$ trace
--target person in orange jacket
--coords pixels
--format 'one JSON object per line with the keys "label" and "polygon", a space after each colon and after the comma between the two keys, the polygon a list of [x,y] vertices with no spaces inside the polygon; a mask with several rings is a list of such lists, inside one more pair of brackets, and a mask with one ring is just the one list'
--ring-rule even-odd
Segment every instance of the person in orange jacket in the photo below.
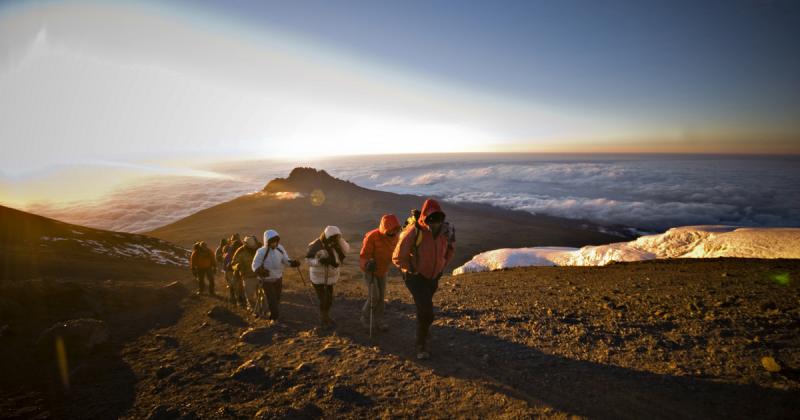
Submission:
{"label": "person in orange jacket", "polygon": [[213,252],[208,247],[204,241],[199,241],[194,246],[190,258],[190,263],[192,271],[198,283],[198,289],[197,294],[202,294],[205,290],[204,281],[207,277],[209,294],[215,296],[214,285],[214,273],[216,269],[216,265]]}
{"label": "person in orange jacket", "polygon": [[438,282],[446,265],[450,263],[454,256],[455,248],[455,237],[454,230],[445,220],[445,214],[436,200],[429,199],[424,202],[419,220],[415,224],[411,224],[402,232],[392,257],[393,262],[403,271],[406,286],[413,296],[417,311],[417,327],[415,348],[418,359],[426,359],[430,357],[426,344],[429,328],[433,321],[433,307],[432,298],[438,287]]}
{"label": "person in orange jacket", "polygon": [[383,320],[386,283],[386,278],[392,259],[392,254],[397,244],[400,225],[396,215],[388,214],[382,217],[379,227],[365,234],[360,254],[360,267],[364,274],[364,280],[368,290],[368,298],[363,306],[360,321],[365,328],[370,328],[370,313],[372,310],[373,321],[379,330],[384,331],[388,330],[388,326]]}

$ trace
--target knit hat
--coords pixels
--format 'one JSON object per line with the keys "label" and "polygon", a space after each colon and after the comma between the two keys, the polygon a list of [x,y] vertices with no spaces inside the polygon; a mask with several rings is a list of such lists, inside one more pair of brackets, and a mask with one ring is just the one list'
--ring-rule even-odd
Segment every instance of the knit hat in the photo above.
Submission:
{"label": "knit hat", "polygon": [[257,246],[257,241],[255,237],[253,236],[246,236],[244,240],[244,241],[249,247],[253,248]]}
{"label": "knit hat", "polygon": [[327,226],[324,230],[323,234],[324,234],[325,238],[330,238],[333,236],[337,235],[341,235],[341,232],[339,228],[335,226]]}

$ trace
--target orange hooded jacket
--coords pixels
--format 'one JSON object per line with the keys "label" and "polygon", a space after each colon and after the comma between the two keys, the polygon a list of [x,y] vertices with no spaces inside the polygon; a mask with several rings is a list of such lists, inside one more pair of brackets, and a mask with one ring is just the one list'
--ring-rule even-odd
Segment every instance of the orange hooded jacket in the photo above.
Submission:
{"label": "orange hooded jacket", "polygon": [[380,223],[379,228],[372,230],[365,235],[360,253],[360,264],[361,270],[366,272],[366,264],[372,258],[376,264],[375,275],[378,277],[384,277],[387,273],[392,259],[392,255],[398,240],[398,236],[388,237],[386,233],[401,226],[398,220],[394,214],[383,215]]}
{"label": "orange hooded jacket", "polygon": [[404,272],[416,272],[429,279],[433,279],[443,272],[446,265],[450,263],[454,255],[454,243],[450,242],[446,234],[442,232],[435,238],[426,222],[426,218],[430,215],[437,212],[443,213],[438,203],[434,199],[429,199],[424,202],[418,224],[422,233],[420,242],[416,250],[416,255],[412,255],[417,235],[417,227],[411,224],[402,232],[398,244],[395,249],[392,258],[393,262]]}

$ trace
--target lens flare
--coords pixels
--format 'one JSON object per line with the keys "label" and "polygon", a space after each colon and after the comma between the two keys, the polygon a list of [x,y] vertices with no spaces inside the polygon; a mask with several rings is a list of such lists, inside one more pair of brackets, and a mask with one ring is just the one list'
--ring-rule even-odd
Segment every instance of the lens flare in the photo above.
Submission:
{"label": "lens flare", "polygon": [[771,278],[774,282],[780,285],[785,286],[786,286],[790,284],[790,276],[788,272],[784,272],[782,273],[777,273],[772,275]]}
{"label": "lens flare", "polygon": [[325,195],[323,191],[319,189],[317,189],[312,192],[310,197],[311,199],[311,204],[315,206],[322,206],[324,203],[326,199]]}
{"label": "lens flare", "polygon": [[65,391],[69,391],[69,371],[68,366],[67,355],[62,337],[57,337],[55,341],[55,347],[58,366],[60,377]]}

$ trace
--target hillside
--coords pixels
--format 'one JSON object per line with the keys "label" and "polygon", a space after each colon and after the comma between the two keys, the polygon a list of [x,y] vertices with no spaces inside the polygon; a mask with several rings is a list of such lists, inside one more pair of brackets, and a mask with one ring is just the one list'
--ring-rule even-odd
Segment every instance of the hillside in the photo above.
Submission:
{"label": "hillside", "polygon": [[[92,377],[97,374],[80,367],[87,360],[103,369],[126,372],[118,356],[119,343],[134,338],[161,322],[166,322],[178,313],[178,302],[188,290],[177,282],[167,289],[163,286],[177,280],[188,281],[187,251],[165,241],[147,236],[105,231],[66,223],[0,206],[0,355],[0,418],[65,417],[60,407],[73,397],[60,388],[56,348],[52,339],[63,338],[64,368],[69,377],[80,375]],[[99,344],[89,356],[78,338],[59,332],[67,321],[90,327],[93,343]],[[97,392],[117,392],[116,388],[104,391],[101,386],[93,389],[93,400],[98,398]],[[112,395],[101,404],[115,404],[120,401]],[[91,417],[86,411],[76,417]],[[104,339],[113,336],[113,342]]]}
{"label": "hillside", "polygon": [[[366,189],[349,182],[333,178],[324,171],[307,168],[295,168],[288,177],[271,180],[260,193],[244,196],[210,208],[148,233],[149,235],[187,246],[201,239],[213,244],[219,243],[219,239],[235,232],[261,235],[266,228],[273,228],[280,232],[283,244],[292,255],[305,251],[305,245],[318,236],[325,225],[338,225],[357,252],[364,233],[376,227],[382,214],[393,213],[403,220],[408,216],[411,209],[420,207],[425,198]],[[603,244],[627,239],[625,232],[617,235],[602,232],[614,229],[590,223],[508,210],[488,205],[444,202],[442,204],[450,222],[456,227],[458,245],[453,267],[464,263],[477,253],[501,247],[516,247],[542,245],[581,246],[588,244]],[[316,190],[322,193],[312,194]]]}
{"label": "hillside", "polygon": [[94,279],[123,278],[134,279],[140,276],[151,277],[154,269],[173,269],[187,267],[188,250],[162,240],[142,235],[100,230],[66,223],[6,207],[0,205],[0,252],[2,264],[0,271],[0,283],[42,277]]}
{"label": "hillside", "polygon": [[[5,367],[0,396],[0,417],[129,418],[452,418],[456,417],[505,418],[791,418],[800,410],[800,310],[800,289],[795,282],[777,283],[772,276],[798,279],[800,264],[795,260],[656,260],[599,267],[539,267],[453,277],[443,281],[434,300],[437,318],[432,331],[432,360],[418,362],[412,354],[414,308],[409,294],[398,277],[389,278],[387,320],[391,329],[371,340],[356,318],[365,293],[351,268],[338,286],[332,314],[340,324],[334,333],[316,330],[316,306],[294,270],[286,273],[282,319],[276,323],[256,319],[216,298],[175,293],[154,286],[148,296],[106,318],[110,341],[87,355],[69,355],[69,391],[64,390],[52,361],[24,369]],[[3,335],[3,361],[34,343],[37,334],[19,331],[17,318],[10,318],[15,335]],[[148,309],[133,317],[141,304]],[[126,289],[115,296],[131,295]]]}

